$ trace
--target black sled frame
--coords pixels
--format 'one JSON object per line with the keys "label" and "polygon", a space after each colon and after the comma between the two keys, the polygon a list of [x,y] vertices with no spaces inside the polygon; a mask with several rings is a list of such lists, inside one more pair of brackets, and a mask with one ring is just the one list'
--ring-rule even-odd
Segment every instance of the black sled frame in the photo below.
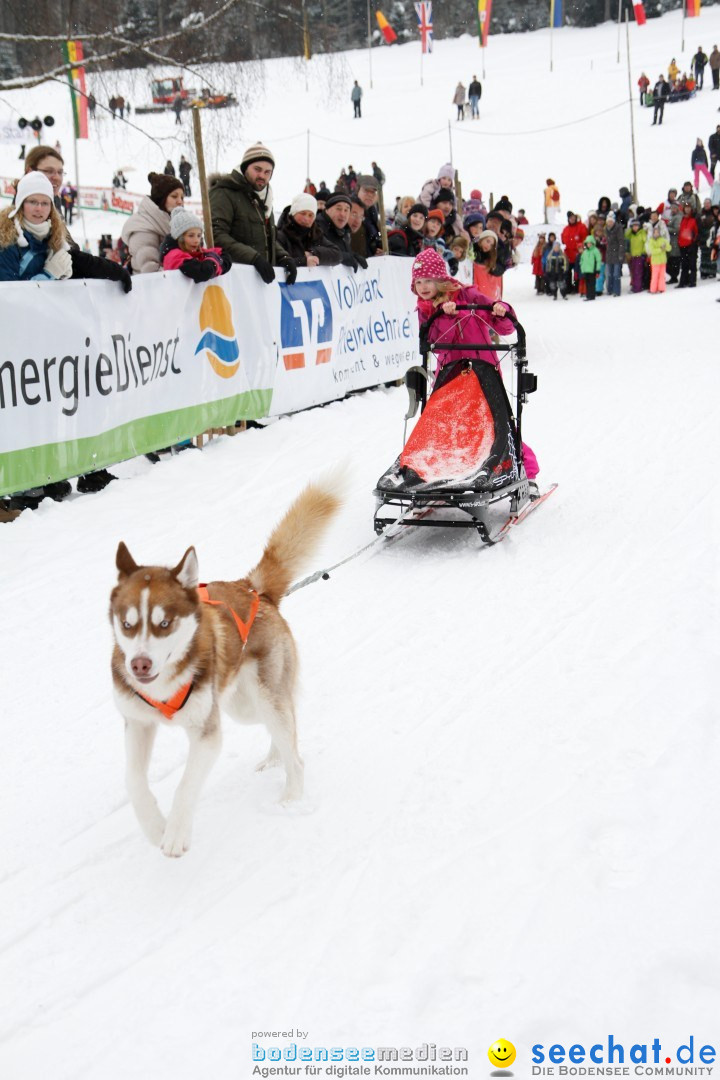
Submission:
{"label": "black sled frame", "polygon": [[[497,488],[475,488],[471,483],[463,485],[461,481],[444,485],[422,485],[418,488],[391,490],[375,489],[376,506],[373,529],[380,536],[388,527],[415,526],[443,528],[475,528],[484,544],[492,545],[506,535],[507,527],[523,515],[539,496],[538,486],[527,478],[522,457],[521,425],[523,408],[528,395],[537,389],[537,377],[527,370],[526,335],[523,326],[507,313],[516,330],[517,341],[506,344],[442,344],[442,351],[493,352],[513,356],[517,380],[517,407],[513,425],[520,475],[518,479]],[[439,308],[420,328],[419,341],[422,365],[410,368],[404,377],[410,400],[405,419],[405,433],[408,420],[426,407],[429,372],[428,359],[433,347],[429,340],[429,329],[443,310]],[[491,507],[509,501],[507,512],[499,523],[492,521]],[[491,311],[493,305],[459,304],[457,310]],[[400,512],[392,517],[382,515],[385,507],[394,507]],[[464,362],[461,355],[454,363]]]}

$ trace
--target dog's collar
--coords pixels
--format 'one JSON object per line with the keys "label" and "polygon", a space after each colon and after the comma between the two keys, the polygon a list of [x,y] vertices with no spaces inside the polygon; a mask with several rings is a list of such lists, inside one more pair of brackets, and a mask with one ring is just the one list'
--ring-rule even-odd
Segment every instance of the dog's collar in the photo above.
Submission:
{"label": "dog's collar", "polygon": [[[201,602],[216,606],[222,606],[227,608],[234,620],[244,648],[248,639],[250,631],[259,608],[260,597],[256,590],[250,589],[252,596],[251,605],[247,623],[243,622],[234,610],[226,602],[209,599],[207,584],[199,584],[197,591]],[[172,720],[177,712],[182,709],[191,695],[194,685],[194,679],[185,684],[169,699],[165,702],[161,702],[146,696],[135,690],[136,695],[152,707],[156,708],[168,720]]]}

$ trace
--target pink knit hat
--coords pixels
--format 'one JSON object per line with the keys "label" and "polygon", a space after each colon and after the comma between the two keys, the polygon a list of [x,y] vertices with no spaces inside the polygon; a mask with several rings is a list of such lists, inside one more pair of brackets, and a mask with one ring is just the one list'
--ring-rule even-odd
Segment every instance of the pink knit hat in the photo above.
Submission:
{"label": "pink knit hat", "polygon": [[420,279],[426,279],[440,281],[455,281],[447,272],[447,265],[441,254],[433,248],[427,248],[420,252],[413,262],[412,271],[411,289],[415,292],[415,280]]}

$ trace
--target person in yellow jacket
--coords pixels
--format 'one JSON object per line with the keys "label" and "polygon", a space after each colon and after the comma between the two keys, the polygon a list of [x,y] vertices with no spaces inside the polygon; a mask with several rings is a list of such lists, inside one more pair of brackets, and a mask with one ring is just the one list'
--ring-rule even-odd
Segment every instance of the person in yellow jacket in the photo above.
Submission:
{"label": "person in yellow jacket", "polygon": [[663,235],[659,225],[655,225],[646,243],[646,252],[650,256],[651,266],[651,272],[650,293],[666,292],[666,267],[668,254],[671,249],[670,241]]}
{"label": "person in yellow jacket", "polygon": [[544,190],[544,220],[545,224],[555,224],[557,220],[557,215],[560,210],[560,193],[553,179],[549,178],[546,181],[546,187]]}
{"label": "person in yellow jacket", "polygon": [[676,63],[675,58],[672,59],[668,68],[668,76],[672,87],[673,86],[679,74],[679,68]]}

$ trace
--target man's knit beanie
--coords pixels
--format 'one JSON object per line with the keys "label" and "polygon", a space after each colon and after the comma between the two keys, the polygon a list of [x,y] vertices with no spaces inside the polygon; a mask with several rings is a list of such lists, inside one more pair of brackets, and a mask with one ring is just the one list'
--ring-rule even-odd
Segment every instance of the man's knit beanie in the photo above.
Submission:
{"label": "man's knit beanie", "polygon": [[273,155],[269,149],[259,142],[247,148],[240,163],[240,170],[244,173],[247,167],[251,164],[263,161],[269,163],[274,169],[275,165],[275,160]]}

